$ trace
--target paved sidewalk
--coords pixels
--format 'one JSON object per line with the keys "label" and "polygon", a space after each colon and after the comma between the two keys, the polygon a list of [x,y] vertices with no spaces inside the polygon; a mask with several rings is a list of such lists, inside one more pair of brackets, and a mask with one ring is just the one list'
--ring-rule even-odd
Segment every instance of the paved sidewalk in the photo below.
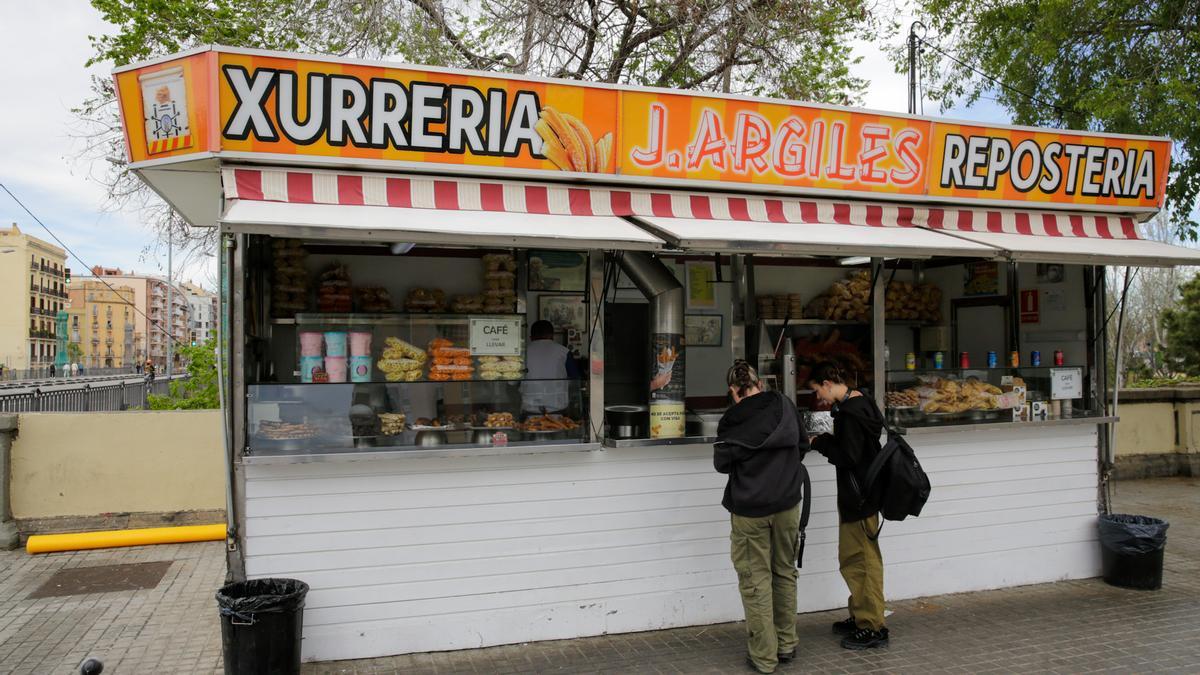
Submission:
{"label": "paved sidewalk", "polygon": [[[0,674],[14,673],[43,675],[77,673],[77,666],[89,655],[105,663],[104,673],[222,673],[220,632],[213,593],[223,584],[225,560],[222,541],[50,554],[30,555],[21,550],[0,553]],[[171,564],[156,588],[32,599],[27,597],[58,571],[74,568],[171,560]]]}
{"label": "paved sidewalk", "polygon": [[[1162,592],[1137,592],[1110,587],[1098,580],[1073,581],[986,592],[941,596],[890,603],[893,641],[890,649],[855,654],[841,649],[828,627],[839,611],[800,615],[800,659],[777,672],[914,672],[1200,672],[1200,525],[1200,479],[1156,479],[1117,484],[1115,502],[1122,511],[1165,517],[1171,524]],[[0,673],[69,673],[90,654],[104,661],[106,673],[221,673],[219,628],[213,596],[224,577],[223,545],[218,542],[29,556],[22,551],[0,552]],[[744,628],[738,623],[680,629],[367,660],[304,664],[306,675],[336,673],[743,673]],[[61,569],[171,560],[164,578],[152,589],[30,599],[29,595]]]}

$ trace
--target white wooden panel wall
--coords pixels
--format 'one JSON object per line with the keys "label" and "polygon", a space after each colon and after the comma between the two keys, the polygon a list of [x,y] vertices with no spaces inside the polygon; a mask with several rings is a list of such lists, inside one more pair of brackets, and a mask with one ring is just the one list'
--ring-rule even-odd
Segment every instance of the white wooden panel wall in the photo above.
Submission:
{"label": "white wooden panel wall", "polygon": [[[463,648],[738,620],[743,617],[728,553],[728,514],[719,506],[724,479],[711,469],[711,448],[704,446],[675,447],[541,455],[247,466],[246,565],[250,577],[284,576],[302,579],[311,585],[305,616],[304,659],[325,660]],[[1094,532],[1096,432],[1094,426],[928,435],[912,439],[934,484],[934,495],[920,519],[886,525],[884,537],[887,597],[894,599],[1092,576],[1100,572]],[[808,456],[815,498],[799,592],[801,612],[842,606],[847,593],[837,570],[834,471],[815,453]]]}

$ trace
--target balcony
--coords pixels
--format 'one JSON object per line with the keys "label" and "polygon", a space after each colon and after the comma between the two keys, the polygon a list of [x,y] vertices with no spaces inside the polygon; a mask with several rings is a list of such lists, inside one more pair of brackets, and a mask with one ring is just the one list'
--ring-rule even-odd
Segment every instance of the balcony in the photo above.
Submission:
{"label": "balcony", "polygon": [[40,268],[39,264],[36,262],[31,262],[31,269],[37,272]]}

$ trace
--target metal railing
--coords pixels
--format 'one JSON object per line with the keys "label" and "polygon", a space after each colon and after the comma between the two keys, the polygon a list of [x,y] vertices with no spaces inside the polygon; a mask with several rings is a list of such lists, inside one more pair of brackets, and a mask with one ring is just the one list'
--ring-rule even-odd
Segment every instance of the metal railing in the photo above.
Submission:
{"label": "metal railing", "polygon": [[[136,409],[148,409],[148,394],[164,395],[169,394],[169,380],[164,377],[150,382],[145,379],[127,380],[111,384],[82,383],[78,386],[63,387],[54,385],[13,393],[0,393],[0,412],[100,412]],[[186,379],[186,374],[170,378],[176,380]]]}
{"label": "metal railing", "polygon": [[88,379],[136,374],[134,366],[118,367],[87,367],[83,375],[67,376],[57,367],[53,376],[48,368],[53,359],[49,359],[44,365],[28,369],[20,369],[4,368],[0,373],[0,384],[9,384],[29,381],[54,379],[57,383],[60,379],[63,383],[70,383],[86,377]]}

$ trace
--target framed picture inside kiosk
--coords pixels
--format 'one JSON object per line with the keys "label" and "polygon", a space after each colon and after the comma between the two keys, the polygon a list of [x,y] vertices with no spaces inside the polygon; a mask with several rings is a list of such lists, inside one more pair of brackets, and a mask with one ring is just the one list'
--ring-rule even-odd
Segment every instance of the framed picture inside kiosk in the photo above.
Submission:
{"label": "framed picture inside kiosk", "polygon": [[587,324],[587,307],[584,294],[543,294],[538,297],[538,319],[548,321],[553,324],[556,331],[569,332],[573,329],[581,334],[586,332]]}
{"label": "framed picture inside kiosk", "polygon": [[585,289],[588,254],[584,252],[549,250],[528,250],[528,261],[527,291],[573,292],[582,293]]}
{"label": "framed picture inside kiosk", "polygon": [[723,343],[723,315],[717,314],[688,314],[684,316],[686,347],[720,347]]}

